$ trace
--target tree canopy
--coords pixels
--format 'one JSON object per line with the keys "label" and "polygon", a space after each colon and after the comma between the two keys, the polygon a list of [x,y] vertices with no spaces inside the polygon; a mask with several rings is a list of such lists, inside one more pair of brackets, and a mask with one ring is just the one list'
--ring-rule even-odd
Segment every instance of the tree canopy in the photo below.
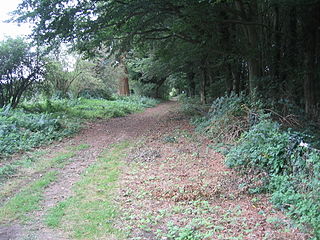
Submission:
{"label": "tree canopy", "polygon": [[[316,0],[269,0],[265,1],[251,0],[223,0],[108,0],[82,1],[60,0],[49,1],[39,0],[24,0],[17,11],[17,21],[31,20],[35,22],[34,36],[36,40],[53,46],[56,42],[65,41],[72,42],[78,50],[92,55],[101,46],[119,54],[125,54],[131,58],[153,58],[165,64],[158,64],[159,71],[153,67],[154,77],[149,77],[149,81],[159,85],[163,83],[158,73],[164,68],[167,75],[184,72],[189,95],[201,95],[202,103],[224,92],[236,92],[245,91],[254,96],[277,99],[287,98],[298,104],[303,104],[306,112],[312,114],[319,102],[319,53],[320,1]],[[146,67],[140,75],[150,75],[150,68]]]}

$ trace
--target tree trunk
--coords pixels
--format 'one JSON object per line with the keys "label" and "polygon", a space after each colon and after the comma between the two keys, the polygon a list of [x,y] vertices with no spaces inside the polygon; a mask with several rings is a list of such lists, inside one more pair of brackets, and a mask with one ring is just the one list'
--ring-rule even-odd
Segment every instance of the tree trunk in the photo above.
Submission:
{"label": "tree trunk", "polygon": [[249,80],[249,92],[251,95],[256,94],[256,91],[259,91],[259,81],[262,75],[261,66],[261,60],[259,54],[259,43],[258,28],[254,23],[258,23],[258,4],[256,0],[252,1],[251,0],[249,4],[245,4],[242,0],[237,0],[235,3],[237,8],[241,14],[239,15],[240,19],[246,21],[251,22],[254,24],[243,25],[242,27],[244,34],[246,38],[246,48],[249,53],[247,57],[248,70]]}
{"label": "tree trunk", "polygon": [[166,77],[162,77],[164,78],[161,78],[159,82],[157,82],[156,93],[156,98],[160,98],[163,96],[160,96],[160,89],[163,84],[166,80]]}
{"label": "tree trunk", "polygon": [[125,76],[125,77],[120,78],[119,81],[119,95],[122,96],[128,96],[130,95],[129,84],[128,77]]}
{"label": "tree trunk", "polygon": [[247,26],[248,31],[249,49],[252,49],[253,53],[249,56],[248,61],[249,82],[249,90],[251,95],[259,92],[259,81],[262,75],[261,70],[260,58],[258,52],[259,47],[257,29],[256,31],[256,26]]}
{"label": "tree trunk", "polygon": [[317,44],[319,40],[319,35],[318,30],[320,26],[320,18],[319,14],[320,8],[320,3],[312,8],[308,9],[309,14],[309,18],[305,20],[304,24],[304,28],[306,40],[305,45],[305,68],[304,85],[304,89],[305,111],[307,115],[313,115],[316,107],[316,90],[317,72],[319,64],[317,60],[318,51]]}
{"label": "tree trunk", "polygon": [[121,66],[123,69],[125,76],[119,78],[119,95],[122,96],[129,96],[130,94],[129,84],[128,75],[128,71],[126,66],[124,62],[124,58],[122,55],[120,58],[120,62]]}
{"label": "tree trunk", "polygon": [[241,90],[240,73],[239,65],[238,61],[235,61],[234,64],[236,66],[232,67],[231,65],[231,71],[233,84],[233,88],[232,86],[234,92],[238,95],[239,95]]}
{"label": "tree trunk", "polygon": [[273,63],[274,67],[273,75],[275,76],[277,82],[278,81],[280,80],[281,61],[281,46],[280,19],[280,15],[279,8],[278,4],[275,4],[274,9],[275,18],[274,21],[274,32],[275,30],[274,38],[275,46],[274,55],[274,59]]}
{"label": "tree trunk", "polygon": [[229,94],[234,90],[233,86],[234,88],[234,77],[233,79],[234,75],[232,69],[232,68],[231,64],[227,63],[226,70],[226,77],[225,81],[226,83],[227,93]]}
{"label": "tree trunk", "polygon": [[305,70],[306,68],[304,79],[304,91],[305,107],[305,111],[308,115],[312,115],[313,112],[316,104],[315,94],[316,70],[316,58],[315,54],[316,48],[316,42],[315,44],[316,39],[316,35],[315,33],[313,34],[309,34],[308,37],[309,35],[308,43],[306,47],[307,48],[305,54]]}
{"label": "tree trunk", "polygon": [[207,103],[206,94],[207,77],[207,69],[205,65],[202,70],[202,75],[200,83],[200,100],[202,104],[206,104]]}
{"label": "tree trunk", "polygon": [[188,96],[190,97],[194,97],[195,95],[195,91],[196,85],[194,79],[195,73],[193,72],[188,72],[187,74],[187,78],[189,85],[188,83],[189,87]]}

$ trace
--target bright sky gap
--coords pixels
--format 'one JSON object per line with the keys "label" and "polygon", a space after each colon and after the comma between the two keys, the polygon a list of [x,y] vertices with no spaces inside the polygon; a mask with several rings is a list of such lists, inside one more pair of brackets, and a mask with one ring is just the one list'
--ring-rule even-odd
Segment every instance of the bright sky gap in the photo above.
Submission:
{"label": "bright sky gap", "polygon": [[31,29],[30,25],[26,24],[8,23],[9,22],[5,22],[11,18],[10,13],[11,12],[15,10],[16,10],[17,6],[23,1],[21,0],[0,0],[1,5],[0,12],[0,40],[2,40],[6,38],[7,37],[14,37],[23,36],[27,35],[31,33]]}

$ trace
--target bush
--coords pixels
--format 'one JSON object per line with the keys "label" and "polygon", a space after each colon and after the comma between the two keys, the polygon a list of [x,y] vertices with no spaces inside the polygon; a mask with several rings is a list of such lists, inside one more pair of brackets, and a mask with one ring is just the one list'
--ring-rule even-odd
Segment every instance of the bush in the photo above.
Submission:
{"label": "bush", "polygon": [[194,118],[192,119],[195,120],[195,121],[202,118],[205,114],[206,115],[209,108],[209,107],[210,106],[201,104],[201,102],[199,98],[192,98],[188,97],[184,94],[182,94],[178,96],[179,101],[182,103],[181,106],[181,111],[186,115],[187,115]]}
{"label": "bush", "polygon": [[248,97],[243,94],[237,95],[234,93],[229,94],[216,99],[213,102],[208,113],[205,117],[198,118],[193,121],[194,125],[196,125],[198,131],[205,132],[209,138],[227,143],[232,143],[236,139],[252,125],[258,122],[260,115],[264,116],[258,111],[260,103],[251,103]]}
{"label": "bush", "polygon": [[226,162],[228,166],[244,172],[255,172],[255,176],[261,174],[266,178],[261,182],[265,185],[259,188],[269,191],[272,195],[272,202],[279,208],[287,211],[290,216],[298,223],[312,229],[316,237],[320,237],[320,155],[318,151],[310,148],[304,143],[299,135],[281,129],[279,124],[270,120],[265,119],[252,127],[248,132],[244,133],[227,155]]}
{"label": "bush", "polygon": [[238,141],[237,146],[231,149],[227,156],[227,165],[230,167],[235,167],[247,169],[248,168],[255,168],[262,172],[266,172],[272,174],[282,173],[288,166],[287,161],[287,154],[286,149],[289,144],[289,137],[287,133],[279,131],[280,125],[269,120],[264,120],[253,126],[249,131],[244,133]]}
{"label": "bush", "polygon": [[86,88],[79,91],[78,96],[78,97],[90,99],[103,99],[112,100],[112,95],[111,91],[107,91],[106,89],[92,89]]}

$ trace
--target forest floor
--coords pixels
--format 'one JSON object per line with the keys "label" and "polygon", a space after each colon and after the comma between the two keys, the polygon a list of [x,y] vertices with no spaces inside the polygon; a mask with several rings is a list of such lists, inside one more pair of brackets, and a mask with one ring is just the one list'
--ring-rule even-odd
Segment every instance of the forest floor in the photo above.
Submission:
{"label": "forest floor", "polygon": [[176,102],[166,102],[143,112],[119,118],[91,122],[76,136],[23,155],[12,161],[20,161],[25,163],[16,175],[0,186],[0,240],[33,240],[104,239],[108,240],[117,239],[156,240],[160,239],[191,240],[214,239],[287,239],[298,240],[309,239],[309,235],[301,232],[280,212],[276,210],[269,204],[267,195],[248,195],[240,176],[225,166],[223,156],[208,147],[211,143],[202,136],[195,134],[186,117],[180,113]]}

